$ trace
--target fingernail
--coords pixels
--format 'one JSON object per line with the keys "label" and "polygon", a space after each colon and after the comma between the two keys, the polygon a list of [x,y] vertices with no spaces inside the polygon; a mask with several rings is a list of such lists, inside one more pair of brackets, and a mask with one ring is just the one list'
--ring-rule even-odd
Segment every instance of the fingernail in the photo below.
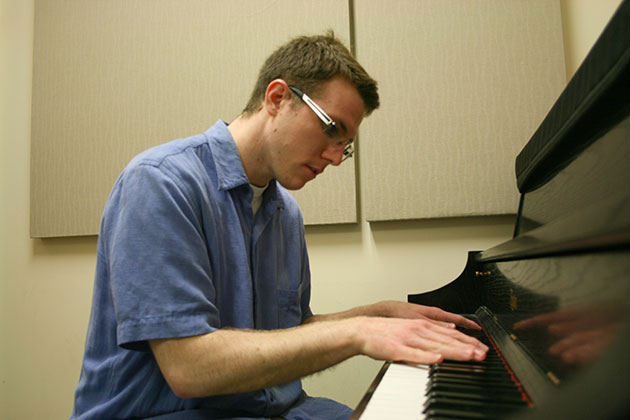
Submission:
{"label": "fingernail", "polygon": [[474,350],[474,353],[475,359],[480,360],[484,359],[487,352],[482,350],[477,348],[477,349]]}

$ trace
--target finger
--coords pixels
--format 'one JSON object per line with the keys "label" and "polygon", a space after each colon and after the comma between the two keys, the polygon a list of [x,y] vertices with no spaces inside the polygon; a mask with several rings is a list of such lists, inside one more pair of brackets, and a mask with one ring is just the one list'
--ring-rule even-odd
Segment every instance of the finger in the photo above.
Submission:
{"label": "finger", "polygon": [[482,329],[478,324],[471,320],[462,316],[460,316],[460,318],[456,323],[458,326],[469,329],[476,330],[478,331]]}
{"label": "finger", "polygon": [[427,319],[427,320],[436,325],[446,328],[451,329],[455,329],[456,327],[457,326],[453,323],[449,322],[440,321],[429,319]]}
{"label": "finger", "polygon": [[437,363],[441,363],[444,359],[443,355],[439,353],[428,351],[423,350],[411,347],[409,347],[399,356],[401,357],[392,361],[398,362],[402,362],[428,365]]}
{"label": "finger", "polygon": [[473,338],[465,335],[454,330],[432,327],[427,328],[416,332],[416,336],[413,340],[413,346],[443,354],[445,358],[455,360],[483,360],[489,348]]}
{"label": "finger", "polygon": [[455,341],[451,342],[445,341],[424,339],[420,338],[419,341],[419,346],[427,349],[432,352],[442,354],[445,359],[461,361],[467,361],[472,360],[481,361],[485,359],[486,351],[485,351],[474,346]]}
{"label": "finger", "polygon": [[439,321],[452,323],[461,327],[476,330],[481,330],[481,328],[478,324],[467,318],[461,315],[455,314],[441,309],[436,307],[431,308],[427,308],[426,316],[431,319]]}
{"label": "finger", "polygon": [[432,327],[428,327],[435,332],[469,345],[472,345],[485,351],[489,350],[487,346],[477,339],[454,329],[444,328],[440,328],[440,326],[436,326],[435,323]]}
{"label": "finger", "polygon": [[[444,335],[448,336],[460,343],[474,347],[474,354],[472,357],[477,360],[483,360],[489,348],[484,344],[475,338],[462,333],[456,330],[443,330],[439,332]],[[449,344],[449,342],[445,340],[444,344]]]}
{"label": "finger", "polygon": [[447,343],[443,343],[442,346],[433,350],[443,354],[446,359],[462,361],[466,361],[470,360],[481,361],[485,359],[487,352],[487,348],[483,348],[471,345],[462,345],[462,344],[455,346]]}

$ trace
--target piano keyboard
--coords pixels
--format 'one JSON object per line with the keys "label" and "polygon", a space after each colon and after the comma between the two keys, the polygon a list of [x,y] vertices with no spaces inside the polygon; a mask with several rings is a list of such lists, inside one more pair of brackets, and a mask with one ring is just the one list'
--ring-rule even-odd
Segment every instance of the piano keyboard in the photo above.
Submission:
{"label": "piano keyboard", "polygon": [[392,363],[387,368],[359,418],[363,420],[381,420],[387,418],[402,420],[419,420],[481,419],[486,420],[503,418],[514,410],[531,405],[516,379],[484,334],[466,331],[490,347],[486,359],[482,362],[471,361],[467,362],[448,361],[428,367]]}
{"label": "piano keyboard", "polygon": [[385,419],[412,420],[420,419],[421,407],[426,398],[425,393],[429,377],[429,371],[427,366],[417,366],[393,363],[388,365],[384,375],[371,397],[360,418],[362,420],[381,420]]}

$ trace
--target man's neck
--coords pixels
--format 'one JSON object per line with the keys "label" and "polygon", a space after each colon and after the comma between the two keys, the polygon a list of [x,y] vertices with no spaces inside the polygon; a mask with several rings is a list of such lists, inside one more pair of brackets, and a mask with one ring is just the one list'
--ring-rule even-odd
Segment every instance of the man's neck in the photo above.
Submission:
{"label": "man's neck", "polygon": [[271,174],[266,165],[264,143],[264,121],[260,112],[248,116],[240,115],[227,126],[234,140],[239,153],[247,176],[251,184],[261,187],[267,185],[272,178]]}

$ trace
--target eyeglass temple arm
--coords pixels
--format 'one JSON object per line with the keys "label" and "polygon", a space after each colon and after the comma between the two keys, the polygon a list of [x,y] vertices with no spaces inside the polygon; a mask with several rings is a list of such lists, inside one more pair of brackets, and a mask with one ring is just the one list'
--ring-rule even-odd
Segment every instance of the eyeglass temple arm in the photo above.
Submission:
{"label": "eyeglass temple arm", "polygon": [[307,95],[299,89],[292,86],[288,87],[301,98],[317,115],[321,119],[324,124],[328,126],[335,125],[335,123],[316,103]]}

